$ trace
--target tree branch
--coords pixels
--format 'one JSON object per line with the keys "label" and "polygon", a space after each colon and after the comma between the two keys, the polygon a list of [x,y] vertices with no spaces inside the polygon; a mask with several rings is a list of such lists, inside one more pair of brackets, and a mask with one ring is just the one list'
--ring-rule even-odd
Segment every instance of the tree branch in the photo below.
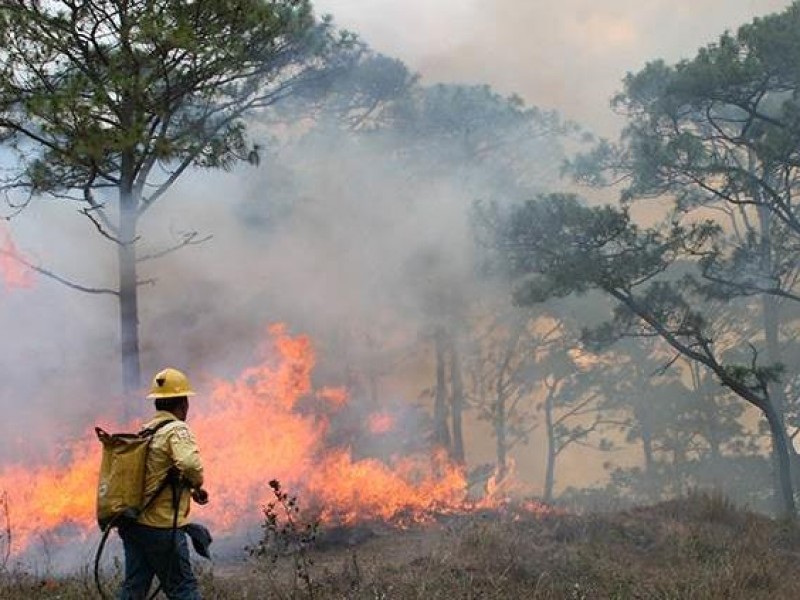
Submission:
{"label": "tree branch", "polygon": [[103,224],[92,214],[92,208],[86,208],[78,211],[85,216],[90,220],[97,230],[102,236],[116,244],[121,245],[122,243],[117,237],[113,236],[109,233],[103,228]]}
{"label": "tree branch", "polygon": [[96,288],[83,285],[67,279],[51,271],[33,264],[14,253],[6,250],[0,249],[0,253],[11,258],[30,269],[44,276],[54,280],[72,289],[91,294],[119,296],[119,292],[115,290],[107,288]]}
{"label": "tree branch", "polygon": [[167,248],[153,253],[144,255],[138,258],[136,262],[143,262],[160,258],[187,246],[198,245],[208,241],[214,237],[210,234],[204,237],[197,239],[199,232],[194,231],[184,234],[183,239],[178,243],[173,246]]}

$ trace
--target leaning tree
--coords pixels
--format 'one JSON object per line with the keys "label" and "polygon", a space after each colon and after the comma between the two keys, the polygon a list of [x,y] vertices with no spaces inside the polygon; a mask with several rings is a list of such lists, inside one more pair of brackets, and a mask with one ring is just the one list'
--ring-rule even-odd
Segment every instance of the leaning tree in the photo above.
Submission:
{"label": "leaning tree", "polygon": [[792,517],[796,515],[790,460],[790,441],[770,387],[780,375],[780,366],[760,364],[757,348],[752,343],[734,353],[727,352],[725,337],[702,304],[706,299],[696,257],[711,246],[720,227],[708,221],[686,226],[674,224],[665,229],[660,227],[644,228],[633,223],[627,210],[610,206],[590,207],[572,194],[550,194],[504,211],[488,212],[489,223],[496,236],[498,258],[515,280],[515,299],[519,305],[533,305],[549,299],[600,290],[617,302],[613,317],[603,325],[587,332],[584,339],[606,343],[626,337],[651,337],[661,339],[676,354],[707,368],[722,385],[759,410],[769,430],[777,466],[775,489],[783,514]]}
{"label": "leaning tree", "polygon": [[[673,206],[672,219],[689,222],[713,217],[725,233],[716,237],[713,252],[704,251],[701,264],[706,293],[717,298],[758,298],[766,361],[774,365],[782,362],[786,370],[780,379],[770,383],[770,394],[781,417],[791,424],[797,423],[800,407],[791,391],[798,371],[785,359],[793,342],[798,301],[800,218],[798,199],[800,184],[800,2],[794,1],[783,11],[753,20],[697,51],[694,57],[672,64],[657,59],[624,79],[622,91],[611,102],[615,110],[626,118],[625,128],[616,143],[602,142],[591,152],[580,156],[571,164],[578,179],[591,184],[619,183],[624,201],[656,200],[662,207]],[[793,458],[797,463],[797,451],[790,445]]]}

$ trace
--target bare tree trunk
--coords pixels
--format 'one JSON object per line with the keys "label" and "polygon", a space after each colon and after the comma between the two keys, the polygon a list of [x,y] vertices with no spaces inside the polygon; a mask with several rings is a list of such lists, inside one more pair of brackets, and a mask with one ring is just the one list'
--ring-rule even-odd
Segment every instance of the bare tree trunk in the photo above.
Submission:
{"label": "bare tree trunk", "polygon": [[654,501],[659,498],[659,494],[661,486],[658,482],[653,444],[653,434],[650,421],[648,419],[645,407],[636,407],[634,410],[634,416],[638,424],[640,437],[642,445],[642,453],[644,461],[644,493],[649,500]]}
{"label": "bare tree trunk", "polygon": [[[768,363],[774,365],[781,361],[779,334],[779,327],[780,319],[778,302],[776,296],[769,294],[762,294],[762,307],[767,356]],[[771,275],[774,269],[771,230],[772,215],[768,209],[762,205],[758,208],[761,242],[761,248],[760,267],[763,274]],[[769,387],[770,397],[774,403],[775,408],[782,417],[786,406],[786,397],[784,389],[780,382],[770,382]]]}
{"label": "bare tree trunk", "polygon": [[555,437],[555,429],[553,417],[553,396],[554,398],[553,390],[549,390],[545,400],[545,418],[547,442],[546,467],[543,499],[545,503],[551,503],[553,499],[555,468],[557,457],[557,451],[556,447],[557,441]]}
{"label": "bare tree trunk", "polygon": [[[780,427],[780,434],[774,428],[769,415],[767,415],[773,437],[773,460],[780,476],[782,503],[786,505],[787,496],[786,485],[790,485],[792,506],[792,514],[794,514],[794,498],[791,477],[792,463],[796,462],[797,454],[793,445],[786,435],[785,413],[787,402],[785,391],[781,381],[767,382],[770,405],[770,412],[774,412],[773,419],[777,421],[775,427]],[[780,316],[777,298],[765,293],[762,297],[762,305],[767,361],[771,366],[781,362],[779,331]],[[773,270],[773,254],[771,232],[771,212],[763,205],[759,205],[758,211],[761,241],[761,271],[769,276]],[[788,462],[785,475],[783,471],[784,467],[783,463],[784,459]],[[785,445],[785,457],[779,455]]]}
{"label": "bare tree trunk", "polygon": [[462,418],[464,406],[464,388],[462,376],[460,356],[455,336],[450,336],[449,344],[450,350],[450,368],[452,396],[451,401],[453,442],[451,456],[459,464],[465,464],[465,452],[463,436],[463,429]]}
{"label": "bare tree trunk", "polygon": [[448,425],[447,392],[445,376],[446,335],[443,327],[437,326],[434,335],[435,352],[436,362],[436,383],[434,403],[434,443],[449,450],[451,446],[450,434]]}
{"label": "bare tree trunk", "polygon": [[[142,190],[135,189],[136,170],[135,165],[135,151],[132,146],[122,150],[120,161],[119,196],[118,259],[118,282],[120,325],[120,343],[123,390],[123,414],[127,422],[129,415],[129,403],[124,401],[139,390],[141,382],[139,347],[138,294],[138,285],[136,253],[139,199]],[[120,123],[125,131],[131,131],[135,120],[137,100],[134,93],[124,84],[120,104],[121,108]],[[122,56],[134,74],[138,72],[127,50],[131,31],[127,16],[127,11],[123,9],[120,13],[120,36],[122,44],[126,49]]]}
{"label": "bare tree trunk", "polygon": [[694,391],[698,396],[700,407],[704,421],[705,437],[709,445],[709,450],[712,460],[719,461],[722,456],[721,452],[722,436],[719,431],[718,407],[715,398],[713,394],[703,390],[703,382],[699,364],[695,362],[689,362],[689,366],[692,382],[692,387]]}
{"label": "bare tree trunk", "polygon": [[796,507],[791,476],[791,465],[789,451],[789,444],[783,420],[769,399],[763,410],[769,426],[773,445],[773,453],[776,465],[781,501],[782,513],[793,520],[796,516]]}
{"label": "bare tree trunk", "polygon": [[141,383],[139,344],[138,297],[136,251],[137,210],[135,199],[129,188],[122,187],[120,191],[119,244],[118,249],[120,333],[123,392],[126,397],[139,391]]}
{"label": "bare tree trunk", "polygon": [[[771,295],[762,295],[762,305],[767,356],[767,362],[772,365],[776,364],[781,362],[781,357],[779,335],[779,325],[780,319],[778,303],[776,298]],[[786,403],[786,396],[784,388],[780,381],[770,383],[770,397],[774,399],[776,408],[782,413],[785,409]]]}
{"label": "bare tree trunk", "polygon": [[642,447],[645,465],[645,472],[648,476],[652,476],[654,473],[654,454],[653,449],[652,434],[648,426],[644,426],[641,430]]}
{"label": "bare tree trunk", "polygon": [[642,448],[645,467],[645,473],[649,476],[653,475],[655,463],[654,458],[652,433],[649,421],[646,412],[646,407],[638,405],[634,407],[633,413],[639,428],[640,436],[642,443]]}
{"label": "bare tree trunk", "polygon": [[505,397],[502,393],[497,397],[494,425],[496,441],[497,467],[497,480],[499,481],[505,478],[508,469],[507,462],[507,442],[506,403]]}
{"label": "bare tree trunk", "polygon": [[512,331],[505,349],[503,360],[498,370],[495,391],[496,398],[494,410],[494,425],[496,441],[497,465],[498,481],[505,477],[508,469],[507,458],[508,447],[507,434],[507,388],[511,385],[506,380],[506,375],[509,371],[512,358],[517,348],[523,329],[521,320],[519,325]]}
{"label": "bare tree trunk", "polygon": [[718,430],[718,414],[714,409],[718,408],[713,397],[709,397],[703,402],[703,406],[707,427],[706,429],[710,455],[713,461],[720,461],[722,458],[721,444],[722,444],[721,436]]}
{"label": "bare tree trunk", "polygon": [[[762,301],[767,360],[768,364],[773,365],[780,363],[781,359],[779,336],[779,312],[776,297],[769,295],[762,295]],[[791,465],[798,465],[798,455],[793,444],[786,435],[785,413],[787,405],[787,399],[783,383],[779,380],[768,382],[768,389],[770,400],[773,404],[775,412],[787,442],[787,450]],[[779,457],[774,457],[777,463]]]}

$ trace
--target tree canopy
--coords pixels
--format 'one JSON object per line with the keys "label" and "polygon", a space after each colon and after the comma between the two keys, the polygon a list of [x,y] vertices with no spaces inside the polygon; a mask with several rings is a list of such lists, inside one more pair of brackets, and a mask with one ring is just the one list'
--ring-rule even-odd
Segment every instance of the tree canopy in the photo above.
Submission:
{"label": "tree canopy", "polygon": [[[13,209],[21,210],[35,197],[44,195],[73,201],[98,232],[117,247],[119,278],[117,289],[82,286],[58,277],[79,290],[116,294],[119,299],[124,388],[129,391],[139,387],[137,275],[138,220],[191,168],[230,168],[238,161],[258,162],[258,146],[247,140],[245,116],[267,109],[291,95],[317,93],[326,86],[330,75],[349,63],[360,49],[350,34],[337,32],[328,19],[317,20],[309,0],[116,0],[39,2],[35,0],[2,0],[0,10],[0,139],[14,151],[17,167],[1,184]],[[187,234],[175,247],[197,242],[195,234]]]}

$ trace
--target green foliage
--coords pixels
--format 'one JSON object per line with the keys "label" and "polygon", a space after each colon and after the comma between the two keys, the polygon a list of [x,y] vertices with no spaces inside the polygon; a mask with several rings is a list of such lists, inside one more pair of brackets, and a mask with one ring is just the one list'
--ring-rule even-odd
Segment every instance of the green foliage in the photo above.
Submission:
{"label": "green foliage", "polygon": [[487,85],[438,84],[431,86],[414,86],[388,108],[384,116],[391,127],[384,131],[391,136],[389,141],[399,148],[399,156],[405,166],[434,177],[454,176],[478,189],[477,194],[495,197],[509,197],[541,190],[552,178],[563,150],[561,138],[579,132],[576,125],[563,121],[556,112],[526,106],[518,96],[502,96]]}
{"label": "green foliage", "polygon": [[763,394],[767,394],[767,387],[769,383],[780,381],[780,377],[784,370],[784,366],[779,364],[766,366],[729,364],[724,367],[726,373],[730,379],[737,382],[742,386],[756,391]]}
{"label": "green foliage", "polygon": [[[317,98],[330,84],[331,76],[348,68],[363,49],[351,34],[335,31],[329,19],[315,19],[310,0],[102,0],[90,2],[22,0],[0,2],[0,140],[13,151],[16,165],[0,183],[0,188],[13,208],[21,211],[39,194],[72,201],[103,237],[117,245],[118,273],[116,289],[82,285],[43,269],[38,271],[72,288],[89,293],[117,296],[123,324],[120,339],[124,389],[131,392],[140,387],[137,252],[139,220],[186,172],[194,168],[230,169],[238,162],[259,163],[261,149],[248,140],[245,118],[268,111],[287,97]],[[172,247],[149,254],[153,258],[199,242],[193,231]]]}
{"label": "green foliage", "polygon": [[285,96],[320,85],[332,71],[348,62],[346,49],[355,47],[349,34],[337,34],[327,20],[315,20],[308,0],[203,0],[189,3],[170,0],[121,2],[105,0],[89,4],[65,2],[46,3],[32,2],[6,3],[0,17],[0,45],[4,48],[0,70],[0,133],[17,147],[26,168],[22,178],[34,193],[96,186],[122,186],[141,193],[156,163],[175,168],[174,174],[189,165],[225,169],[251,156],[243,120],[246,113],[265,109]]}
{"label": "green foliage", "polygon": [[350,134],[357,132],[364,134],[372,133],[394,125],[396,121],[395,106],[398,102],[405,102],[407,98],[419,84],[419,77],[409,71],[406,65],[400,60],[373,53],[364,53],[348,71],[332,81],[330,88],[320,107],[321,119],[324,128],[330,125],[325,121],[332,121],[346,129]]}
{"label": "green foliage", "polygon": [[[493,230],[503,265],[512,277],[520,278],[515,297],[518,303],[525,305],[542,301],[550,297],[562,297],[574,293],[584,293],[590,289],[615,290],[630,290],[647,282],[664,272],[687,248],[699,252],[717,232],[713,223],[701,223],[685,228],[675,225],[664,230],[656,228],[643,229],[631,221],[628,211],[609,206],[589,207],[576,196],[567,194],[551,194],[515,207],[503,215],[496,208],[486,221]],[[652,295],[666,295],[669,290],[661,285]]]}
{"label": "green foliage", "polygon": [[593,151],[571,162],[572,171],[581,180],[593,184],[624,180],[623,198],[627,200],[671,194],[679,211],[714,202],[762,206],[787,226],[800,234],[800,221],[790,198],[797,189],[798,149],[800,145],[800,105],[798,101],[800,48],[800,3],[794,2],[785,12],[758,19],[740,28],[736,34],[724,33],[718,41],[699,50],[695,57],[670,66],[660,59],[652,62],[639,72],[625,77],[623,91],[613,99],[614,108],[629,119],[619,144],[601,143]]}

